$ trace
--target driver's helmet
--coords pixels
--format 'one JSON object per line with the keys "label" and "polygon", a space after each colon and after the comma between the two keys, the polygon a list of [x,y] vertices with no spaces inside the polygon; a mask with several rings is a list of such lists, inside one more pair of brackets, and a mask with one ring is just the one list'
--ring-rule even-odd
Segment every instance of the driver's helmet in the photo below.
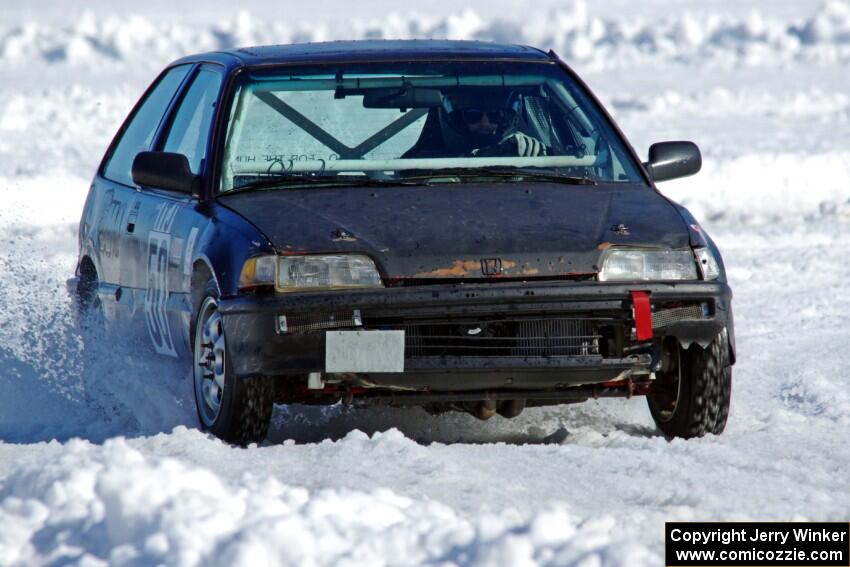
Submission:
{"label": "driver's helmet", "polygon": [[441,129],[446,146],[454,153],[465,155],[477,149],[496,145],[517,130],[519,109],[521,103],[519,95],[512,91],[488,88],[466,88],[466,89],[444,94],[439,111]]}

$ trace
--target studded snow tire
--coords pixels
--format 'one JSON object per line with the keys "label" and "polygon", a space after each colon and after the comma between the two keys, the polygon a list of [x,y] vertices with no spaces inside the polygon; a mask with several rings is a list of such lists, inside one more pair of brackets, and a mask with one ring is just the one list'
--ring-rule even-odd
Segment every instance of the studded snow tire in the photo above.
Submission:
{"label": "studded snow tire", "polygon": [[728,417],[731,398],[732,372],[728,356],[728,339],[725,331],[720,334],[705,348],[695,345],[686,350],[676,345],[675,361],[670,372],[657,374],[656,382],[647,398],[651,413],[658,428],[668,437],[692,438],[712,434],[719,434],[724,431]]}
{"label": "studded snow tire", "polygon": [[202,293],[198,293],[192,328],[193,366],[193,386],[200,425],[224,441],[242,446],[261,442],[267,434],[273,409],[271,381],[264,377],[236,378],[232,369],[232,362],[224,331],[222,318],[218,312],[219,295],[215,281],[211,278],[207,282]]}

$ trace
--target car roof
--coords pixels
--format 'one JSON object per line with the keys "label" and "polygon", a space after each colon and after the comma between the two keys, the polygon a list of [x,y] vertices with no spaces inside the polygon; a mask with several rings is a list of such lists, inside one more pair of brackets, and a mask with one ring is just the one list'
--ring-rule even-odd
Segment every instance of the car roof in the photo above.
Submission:
{"label": "car roof", "polygon": [[449,59],[456,58],[477,59],[548,60],[547,54],[536,48],[520,45],[478,41],[456,40],[361,40],[357,41],[339,41],[246,47],[193,55],[177,60],[174,64],[204,61],[214,61],[235,66],[248,65],[366,61],[376,60]]}

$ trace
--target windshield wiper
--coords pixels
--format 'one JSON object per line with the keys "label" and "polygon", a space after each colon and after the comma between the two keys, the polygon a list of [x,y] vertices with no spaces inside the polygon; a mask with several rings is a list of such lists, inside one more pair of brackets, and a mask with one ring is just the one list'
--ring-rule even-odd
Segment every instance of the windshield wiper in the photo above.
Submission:
{"label": "windshield wiper", "polygon": [[534,171],[530,171],[526,169],[513,169],[509,173],[525,179],[548,181],[573,185],[596,185],[597,181],[588,177],[572,176],[550,173]]}
{"label": "windshield wiper", "polygon": [[405,180],[421,180],[442,179],[454,177],[463,178],[488,178],[509,179],[519,181],[531,180],[552,182],[573,185],[597,185],[596,181],[587,177],[570,176],[558,174],[535,171],[522,168],[516,168],[506,167],[502,168],[484,167],[480,168],[468,167],[466,168],[454,168],[434,170],[427,175],[415,176],[405,176]]}
{"label": "windshield wiper", "polygon": [[386,179],[377,179],[364,176],[318,176],[289,174],[263,175],[259,179],[220,193],[218,195],[227,195],[287,187],[292,188],[315,187],[372,187],[424,185],[439,182],[445,183],[446,179],[457,178],[471,179],[478,178],[493,178],[520,181],[532,180],[574,185],[597,185],[595,180],[585,177],[578,177],[535,171],[522,168],[498,167],[480,168],[468,167],[433,170],[428,175],[404,175],[398,178]]}
{"label": "windshield wiper", "polygon": [[287,187],[291,188],[312,187],[374,187],[408,185],[423,185],[421,181],[402,179],[376,179],[363,176],[312,176],[285,174],[270,176],[263,176],[263,178],[220,193],[218,195],[227,195]]}

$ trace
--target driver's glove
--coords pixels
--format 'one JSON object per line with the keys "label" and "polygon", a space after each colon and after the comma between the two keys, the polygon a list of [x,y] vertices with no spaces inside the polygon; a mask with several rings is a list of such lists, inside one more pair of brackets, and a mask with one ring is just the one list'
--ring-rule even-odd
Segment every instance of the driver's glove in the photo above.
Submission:
{"label": "driver's glove", "polygon": [[505,144],[515,145],[516,149],[516,155],[520,157],[534,157],[546,155],[546,148],[539,140],[520,132],[518,132],[511,135],[500,143]]}
{"label": "driver's glove", "polygon": [[471,156],[482,157],[534,157],[546,155],[546,147],[538,140],[523,133],[517,132],[504,138],[497,144],[493,146],[477,149],[471,152]]}

